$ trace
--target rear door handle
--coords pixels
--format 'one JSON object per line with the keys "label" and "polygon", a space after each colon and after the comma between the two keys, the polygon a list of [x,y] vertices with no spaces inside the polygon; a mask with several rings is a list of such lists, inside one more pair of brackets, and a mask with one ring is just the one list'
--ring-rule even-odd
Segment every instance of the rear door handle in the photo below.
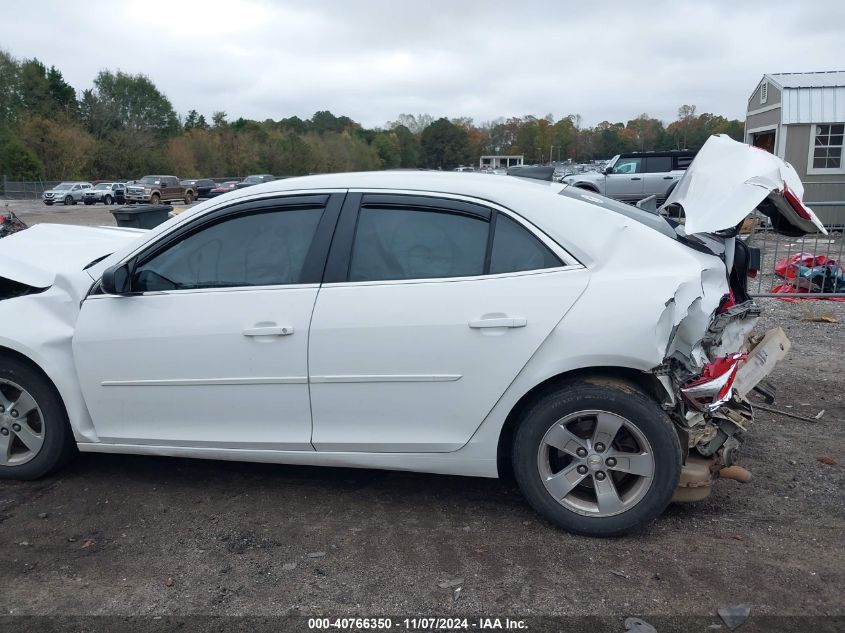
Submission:
{"label": "rear door handle", "polygon": [[476,320],[469,323],[469,327],[477,329],[482,328],[516,328],[525,327],[527,324],[527,319],[519,317],[506,317],[502,318],[493,318]]}
{"label": "rear door handle", "polygon": [[632,177],[631,180],[634,181],[641,180],[641,177]]}
{"label": "rear door handle", "polygon": [[663,179],[666,180],[670,180],[675,178],[672,176],[664,176]]}
{"label": "rear door handle", "polygon": [[294,332],[294,328],[286,326],[260,326],[258,327],[247,328],[242,331],[244,336],[254,337],[259,336],[283,336],[292,335]]}

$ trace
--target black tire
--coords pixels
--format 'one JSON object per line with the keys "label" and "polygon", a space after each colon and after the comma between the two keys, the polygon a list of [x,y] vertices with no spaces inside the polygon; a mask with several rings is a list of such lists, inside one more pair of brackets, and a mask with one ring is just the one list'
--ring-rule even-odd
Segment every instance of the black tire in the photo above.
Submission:
{"label": "black tire", "polygon": [[63,404],[55,388],[44,376],[29,365],[14,358],[0,357],[0,381],[5,380],[20,386],[31,394],[40,410],[43,428],[43,443],[35,456],[28,461],[19,465],[0,465],[0,479],[33,480],[49,474],[65,463],[76,453],[76,446]]}
{"label": "black tire", "polygon": [[[557,526],[576,534],[602,537],[622,535],[646,523],[662,513],[670,501],[679,481],[682,459],[679,439],[671,421],[655,400],[632,383],[605,377],[587,378],[568,381],[556,391],[533,403],[522,417],[516,432],[512,453],[514,475],[523,494],[534,509]],[[562,419],[579,412],[596,410],[620,416],[635,427],[647,441],[653,457],[653,476],[641,484],[642,496],[634,505],[610,516],[589,516],[589,512],[580,513],[554,498],[543,482],[540,467],[540,457],[544,436]],[[592,474],[588,474],[574,491],[576,495],[590,491],[589,485],[597,485]],[[608,471],[612,478],[617,476],[630,477]]]}
{"label": "black tire", "polygon": [[188,191],[185,195],[184,201],[186,205],[190,205],[193,201],[193,196],[192,192]]}
{"label": "black tire", "polygon": [[160,204],[161,200],[161,196],[157,193],[153,193],[150,199],[150,204],[156,205]]}
{"label": "black tire", "polygon": [[47,206],[52,206],[53,204],[53,202],[46,202],[45,200],[44,204]]}
{"label": "black tire", "polygon": [[113,198],[109,195],[105,195],[103,199],[104,204],[107,205],[112,205],[113,203]]}
{"label": "black tire", "polygon": [[74,204],[74,201],[71,195],[66,195],[63,201],[63,204],[67,206],[68,205]]}

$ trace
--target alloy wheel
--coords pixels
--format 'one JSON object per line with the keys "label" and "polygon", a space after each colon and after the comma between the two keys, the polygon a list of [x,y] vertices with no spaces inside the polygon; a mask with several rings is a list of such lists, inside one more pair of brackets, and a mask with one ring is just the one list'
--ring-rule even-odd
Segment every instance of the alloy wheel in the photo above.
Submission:
{"label": "alloy wheel", "polygon": [[45,428],[43,416],[34,398],[27,390],[15,383],[4,379],[0,379],[0,466],[16,466],[29,462],[39,453],[44,442]]}
{"label": "alloy wheel", "polygon": [[537,464],[541,479],[548,493],[560,504],[572,511],[585,516],[602,517],[617,515],[630,509],[643,499],[651,486],[655,470],[655,457],[649,442],[635,423],[617,414],[596,410],[574,412],[555,422],[545,434],[538,449]]}

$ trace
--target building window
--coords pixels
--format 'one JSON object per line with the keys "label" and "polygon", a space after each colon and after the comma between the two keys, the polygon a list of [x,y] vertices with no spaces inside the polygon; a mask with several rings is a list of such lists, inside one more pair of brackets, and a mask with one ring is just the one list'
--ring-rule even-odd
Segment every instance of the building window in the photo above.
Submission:
{"label": "building window", "polygon": [[760,104],[764,104],[767,102],[768,92],[768,82],[762,82],[760,89]]}
{"label": "building window", "polygon": [[845,124],[822,124],[814,126],[815,130],[812,158],[812,169],[833,169],[838,170],[842,168],[843,138],[845,131]]}

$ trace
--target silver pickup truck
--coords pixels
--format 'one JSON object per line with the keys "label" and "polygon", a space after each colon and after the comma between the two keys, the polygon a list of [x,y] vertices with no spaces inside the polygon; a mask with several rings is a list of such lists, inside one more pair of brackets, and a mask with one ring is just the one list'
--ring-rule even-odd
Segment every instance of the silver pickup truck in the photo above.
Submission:
{"label": "silver pickup truck", "polygon": [[574,174],[564,177],[561,182],[577,187],[592,191],[621,201],[633,203],[653,195],[657,197],[657,204],[664,202],[695,156],[696,152],[683,150],[677,151],[635,152],[621,154],[613,157],[603,171]]}

